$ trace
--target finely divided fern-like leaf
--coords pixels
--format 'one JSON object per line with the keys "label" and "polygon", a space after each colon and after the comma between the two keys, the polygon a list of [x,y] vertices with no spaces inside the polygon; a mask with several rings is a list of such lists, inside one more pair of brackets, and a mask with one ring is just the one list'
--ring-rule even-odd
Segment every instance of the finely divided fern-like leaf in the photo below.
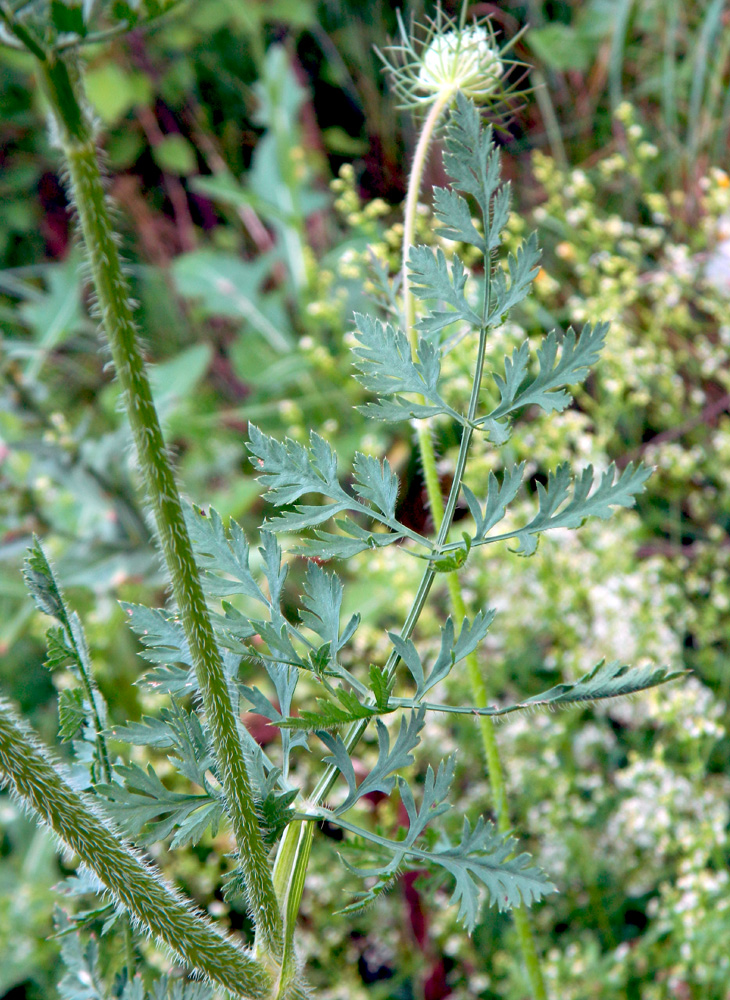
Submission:
{"label": "finely divided fern-like leaf", "polygon": [[485,538],[488,532],[503,519],[508,506],[514,499],[520,487],[526,463],[522,462],[518,465],[505,470],[500,485],[494,472],[489,472],[487,497],[484,513],[474,493],[462,482],[462,490],[475,523],[476,529],[475,541]]}
{"label": "finely divided fern-like leaf", "polygon": [[27,587],[39,610],[53,618],[64,621],[66,615],[66,611],[62,596],[48,561],[38,539],[34,537],[23,566],[23,576]]}
{"label": "finely divided fern-like leaf", "polygon": [[[686,671],[674,671],[664,666],[658,667],[651,665],[633,667],[614,661],[607,663],[600,661],[591,671],[576,681],[563,683],[522,701],[502,706],[454,706],[431,703],[423,703],[427,710],[455,714],[466,714],[495,718],[519,712],[545,708],[564,707],[584,703],[588,703],[627,696],[673,680],[686,675]],[[391,707],[413,708],[414,703],[407,699],[393,699]]]}
{"label": "finely divided fern-like leaf", "polygon": [[[404,839],[390,840],[340,820],[343,826],[370,842],[381,855],[385,853],[389,859],[383,864],[368,868],[357,868],[342,858],[349,870],[362,877],[375,877],[379,880],[370,890],[357,894],[356,902],[346,908],[344,913],[360,909],[387,888],[394,875],[406,864],[419,868],[441,868],[452,876],[455,886],[451,901],[459,904],[458,917],[471,933],[478,920],[481,886],[486,888],[491,902],[503,910],[522,904],[528,905],[556,889],[541,870],[531,865],[529,855],[514,856],[515,841],[498,833],[492,824],[480,817],[474,827],[465,818],[460,842],[453,846],[444,836],[435,848],[427,849],[416,844],[429,823],[449,809],[445,801],[453,778],[454,756],[440,763],[437,774],[429,765],[424,784],[420,810],[416,805],[410,786],[401,778],[398,782],[403,803],[409,819],[409,828]],[[332,822],[338,823],[337,814],[327,812]]]}
{"label": "finely divided fern-like leaf", "polygon": [[111,738],[133,745],[146,746],[157,749],[168,748],[175,746],[175,734],[168,722],[161,718],[145,716],[138,722],[129,722],[124,725],[115,726],[108,731],[107,735]]}
{"label": "finely divided fern-like leaf", "polygon": [[453,189],[436,187],[433,190],[433,202],[434,214],[441,225],[436,230],[436,234],[445,238],[475,246],[484,256],[487,251],[486,243],[482,234],[478,231],[473,222],[471,210],[467,201]]}
{"label": "finely divided fern-like leaf", "polygon": [[331,660],[336,661],[340,649],[350,640],[360,623],[360,615],[354,614],[349,620],[341,635],[340,632],[340,620],[343,592],[342,583],[336,574],[327,572],[315,563],[309,562],[307,569],[302,600],[304,608],[300,613],[302,623],[322,638],[324,642],[329,644]]}
{"label": "finely divided fern-like leaf", "polygon": [[398,482],[386,460],[381,468],[376,460],[357,454],[355,492],[369,502],[370,506],[345,492],[338,482],[336,456],[327,442],[312,431],[309,449],[289,439],[282,444],[249,424],[251,433],[249,446],[262,483],[269,487],[268,497],[277,505],[293,503],[306,493],[318,493],[334,498],[334,503],[315,505],[296,505],[293,510],[281,513],[272,521],[267,521],[265,525],[273,531],[301,530],[321,523],[346,510],[353,510],[367,515],[386,524],[393,529],[398,527],[393,518]]}
{"label": "finely divided fern-like leaf", "polygon": [[413,246],[410,251],[408,263],[413,294],[420,299],[437,299],[452,307],[451,309],[431,309],[427,315],[419,320],[417,328],[430,337],[459,320],[465,322],[474,327],[480,327],[482,319],[470,306],[464,294],[467,277],[461,260],[455,255],[451,264],[451,273],[449,273],[449,265],[443,252],[440,248],[435,252],[428,246]]}
{"label": "finely divided fern-like leaf", "polygon": [[339,499],[345,496],[337,478],[337,458],[330,445],[313,430],[310,434],[310,448],[288,439],[283,443],[263,433],[253,424],[249,424],[249,438],[248,447],[252,457],[252,463],[257,470],[259,480],[268,490],[263,497],[278,506],[294,503],[306,493],[318,493]]}
{"label": "finely divided fern-like leaf", "polygon": [[84,724],[89,713],[89,708],[86,703],[81,688],[64,689],[60,692],[58,704],[59,724],[59,736],[62,741],[67,741],[73,739]]}
{"label": "finely divided fern-like leaf", "polygon": [[67,970],[58,985],[58,991],[63,1000],[106,1000],[107,992],[99,962],[99,946],[95,937],[85,943],[77,933],[66,933],[61,944],[61,957]]}
{"label": "finely divided fern-like leaf", "polygon": [[398,477],[392,470],[386,457],[382,463],[374,457],[357,452],[353,460],[353,470],[354,476],[353,489],[361,498],[371,503],[387,518],[394,519],[399,485]]}
{"label": "finely divided fern-like leaf", "polygon": [[381,711],[386,710],[395,684],[395,675],[389,678],[388,673],[383,667],[371,663],[369,672],[370,680],[370,685],[375,701],[376,708]]}
{"label": "finely divided fern-like leaf", "polygon": [[483,423],[501,418],[523,406],[538,405],[546,412],[561,411],[569,404],[571,396],[563,387],[584,381],[593,365],[597,361],[609,328],[608,323],[600,323],[593,326],[585,325],[578,340],[572,328],[565,334],[557,363],[558,342],[556,332],[552,332],[543,340],[537,354],[539,365],[538,375],[532,380],[526,379],[530,355],[530,344],[526,341],[515,349],[511,358],[505,358],[505,376],[494,374],[501,400],[499,406],[478,422]]}
{"label": "finely divided fern-like leaf", "polygon": [[358,786],[350,756],[340,736],[323,731],[316,731],[318,736],[331,752],[331,756],[324,758],[325,763],[330,763],[338,768],[348,783],[349,793],[346,799],[335,811],[336,816],[346,812],[363,796],[377,790],[389,795],[395,784],[394,772],[411,764],[414,760],[411,752],[420,742],[420,733],[425,723],[425,711],[412,712],[408,721],[401,719],[400,728],[395,743],[391,749],[388,728],[378,719],[376,720],[379,746],[379,753],[376,765]]}
{"label": "finely divided fern-like leaf", "polygon": [[215,830],[223,810],[222,800],[210,790],[208,772],[219,780],[215,762],[210,750],[208,738],[197,715],[182,709],[173,698],[170,708],[163,709],[159,718],[144,717],[141,722],[114,727],[107,735],[131,744],[172,750],[174,755],[168,758],[179,773],[204,790],[204,795],[171,792],[162,783],[150,764],[144,772],[137,764],[119,766],[114,770],[124,783],[112,782],[97,786],[99,793],[107,799],[107,810],[130,835],[138,835],[149,824],[144,842],[148,843],[166,837],[177,827],[172,846],[198,841],[211,823]]}
{"label": "finely divided fern-like leaf", "polygon": [[416,684],[415,701],[419,700],[432,688],[449,674],[454,665],[473,652],[486,635],[495,615],[495,610],[479,611],[472,624],[468,618],[464,618],[459,635],[456,639],[453,619],[449,616],[441,631],[441,649],[427,677],[420,657],[411,639],[404,640],[395,633],[388,633],[395,649],[413,677]]}
{"label": "finely divided fern-like leaf", "polygon": [[51,565],[39,540],[35,536],[22,569],[26,584],[40,611],[56,619],[59,625],[47,630],[47,657],[45,664],[50,671],[67,666],[79,684],[79,688],[65,689],[59,697],[60,736],[62,740],[70,740],[81,730],[83,742],[74,743],[74,751],[78,762],[87,765],[92,782],[100,776],[108,773],[109,761],[101,732],[106,725],[107,711],[106,702],[96,685],[91,657],[85,633],[79,615],[67,606]]}
{"label": "finely divided fern-like leaf", "polygon": [[[533,555],[537,544],[536,536],[542,532],[560,527],[573,528],[579,527],[587,517],[594,516],[607,520],[612,514],[614,506],[633,507],[637,493],[641,492],[652,471],[648,466],[630,464],[617,476],[615,465],[611,465],[602,475],[597,487],[591,492],[594,482],[593,466],[588,466],[577,480],[573,481],[569,465],[563,462],[554,473],[549,474],[547,488],[538,482],[539,510],[533,519],[521,529],[510,534],[520,540],[518,551],[525,555]],[[566,505],[562,506],[568,497],[571,483],[574,482],[573,497]]]}
{"label": "finely divided fern-like leaf", "polygon": [[354,692],[343,689],[334,691],[337,702],[323,698],[316,698],[317,711],[301,710],[298,715],[281,720],[278,724],[283,731],[291,730],[306,734],[311,731],[328,732],[360,720],[372,718],[392,710],[368,706],[360,701]]}
{"label": "finely divided fern-like leaf", "polygon": [[105,809],[127,834],[137,838],[141,844],[149,844],[167,837],[177,828],[171,847],[176,847],[186,843],[197,843],[210,825],[216,833],[224,805],[207,790],[202,794],[170,792],[162,783],[150,764],[145,771],[136,764],[116,766],[116,772],[125,784],[115,782],[97,785],[98,792],[106,799]]}
{"label": "finely divided fern-like leaf", "polygon": [[[399,777],[398,784],[401,798],[409,819],[409,828],[403,840],[393,841],[372,834],[349,825],[348,828],[390,854],[390,860],[384,864],[365,869],[354,866],[341,856],[346,868],[362,878],[375,877],[379,880],[366,891],[355,893],[355,902],[342,909],[343,913],[358,911],[370,903],[391,885],[392,880],[407,860],[408,854],[431,821],[449,810],[450,806],[445,802],[453,779],[455,763],[455,754],[440,762],[437,773],[428,765],[423,788],[420,811],[416,805],[411,789],[405,779]],[[332,817],[335,824],[338,818]]]}
{"label": "finely divided fern-like leaf", "polygon": [[335,523],[344,534],[337,534],[319,529],[314,532],[315,538],[303,540],[302,544],[294,549],[295,554],[324,559],[340,558],[347,559],[369,548],[381,548],[406,538],[405,532],[377,533],[368,532],[353,522],[338,518]]}
{"label": "finely divided fern-like leaf", "polygon": [[491,285],[490,308],[485,326],[491,327],[498,325],[503,321],[512,308],[526,297],[539,270],[540,252],[537,241],[537,234],[533,232],[517,250],[516,255],[508,255],[508,283],[506,272],[501,268],[497,268],[493,274]]}
{"label": "finely divided fern-like leaf", "polygon": [[604,700],[626,696],[671,681],[687,674],[684,670],[672,671],[668,668],[649,665],[638,667],[633,667],[614,661],[607,663],[601,660],[591,671],[575,682],[556,685],[547,691],[525,700],[521,705],[510,707],[511,712],[522,708],[564,705]]}
{"label": "finely divided fern-like leaf", "polygon": [[521,905],[529,905],[557,889],[539,868],[532,866],[530,856],[525,853],[514,856],[516,841],[499,834],[494,826],[480,817],[473,828],[465,817],[460,842],[453,846],[438,847],[430,853],[431,860],[448,871],[456,882],[451,902],[459,904],[458,917],[470,932],[475,927],[479,912],[479,882],[486,887],[491,901],[502,911]]}
{"label": "finely divided fern-like leaf", "polygon": [[253,712],[263,716],[279,728],[281,735],[284,774],[288,773],[290,752],[296,746],[307,747],[307,731],[290,733],[285,724],[287,719],[291,714],[292,699],[299,679],[297,668],[282,663],[266,662],[265,668],[276,693],[277,707],[256,687],[249,687],[239,683],[238,688],[243,697],[251,704]]}
{"label": "finely divided fern-like leaf", "polygon": [[445,168],[455,187],[464,193],[473,196],[479,206],[486,226],[491,218],[493,196],[500,185],[500,171],[499,154],[493,143],[491,128],[483,129],[481,117],[475,105],[458,92],[456,108],[452,112],[446,130],[444,142],[445,150],[443,160]]}
{"label": "finely divided fern-like leaf", "polygon": [[262,558],[264,571],[268,584],[273,618],[281,617],[280,607],[284,587],[288,573],[288,567],[282,563],[282,555],[281,548],[274,534],[262,530],[259,551]]}
{"label": "finely divided fern-like leaf", "polygon": [[120,601],[120,605],[128,616],[128,624],[139,638],[144,648],[139,654],[152,663],[167,664],[180,663],[192,669],[193,661],[181,621],[160,609],[153,609]]}
{"label": "finely divided fern-like leaf", "polygon": [[[422,337],[418,342],[418,360],[414,361],[407,337],[390,325],[368,316],[355,314],[357,346],[353,348],[355,359],[354,363],[361,373],[356,378],[367,390],[379,395],[392,396],[392,400],[379,400],[360,409],[367,414],[381,420],[403,420],[410,416],[425,417],[440,413],[450,413],[460,419],[441,398],[438,389],[440,362],[438,350]],[[402,393],[422,396],[426,402],[413,402],[401,398]]]}
{"label": "finely divided fern-like leaf", "polygon": [[249,565],[249,546],[241,527],[231,518],[227,532],[217,511],[211,507],[207,516],[197,507],[185,507],[186,521],[199,567],[205,571],[202,575],[206,592],[212,596],[227,596],[242,594],[265,603],[265,599],[251,573]]}

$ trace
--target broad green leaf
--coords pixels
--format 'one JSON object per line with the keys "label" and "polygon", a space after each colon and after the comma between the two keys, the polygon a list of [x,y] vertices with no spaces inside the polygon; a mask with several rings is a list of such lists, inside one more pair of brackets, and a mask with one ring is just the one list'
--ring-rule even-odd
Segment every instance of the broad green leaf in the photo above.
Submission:
{"label": "broad green leaf", "polygon": [[[72,252],[68,259],[62,263],[44,265],[42,271],[46,290],[36,294],[20,304],[18,311],[24,323],[33,331],[35,343],[30,357],[25,367],[25,377],[30,382],[35,382],[52,351],[83,328],[81,301],[81,262],[77,253]],[[12,347],[9,341],[5,348]]]}
{"label": "broad green leaf", "polygon": [[559,22],[553,22],[529,32],[529,43],[538,60],[551,69],[559,71],[574,70],[583,71],[589,68],[595,56],[595,42],[571,25]]}
{"label": "broad green leaf", "polygon": [[199,299],[203,310],[209,315],[227,316],[248,321],[268,342],[277,352],[288,351],[293,343],[290,332],[270,317],[266,298],[260,290],[274,263],[274,258],[268,255],[261,256],[252,261],[247,261],[236,255],[205,249],[181,255],[174,262],[172,272],[179,294],[190,299]]}
{"label": "broad green leaf", "polygon": [[115,62],[106,62],[84,72],[85,90],[91,104],[105,125],[113,125],[126,115],[136,105],[150,105],[153,94],[152,81],[144,73],[124,70]]}
{"label": "broad green leaf", "polygon": [[160,364],[150,365],[148,369],[150,383],[155,403],[159,411],[167,418],[178,409],[193,394],[209,368],[212,356],[212,348],[208,343],[202,343],[186,348],[173,358]]}
{"label": "broad green leaf", "polygon": [[193,146],[181,133],[171,133],[164,136],[156,145],[152,146],[152,154],[155,161],[162,171],[179,176],[187,176],[197,173],[198,169],[197,155]]}
{"label": "broad green leaf", "polygon": [[80,1],[73,3],[68,0],[51,0],[50,9],[51,22],[60,34],[71,33],[81,37],[85,36],[87,31],[84,14],[84,7]]}

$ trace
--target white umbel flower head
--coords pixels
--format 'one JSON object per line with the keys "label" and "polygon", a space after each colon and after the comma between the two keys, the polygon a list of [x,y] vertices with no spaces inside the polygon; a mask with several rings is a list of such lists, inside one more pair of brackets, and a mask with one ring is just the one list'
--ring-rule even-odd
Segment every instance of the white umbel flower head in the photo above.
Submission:
{"label": "white umbel flower head", "polygon": [[417,83],[422,93],[433,95],[458,91],[477,102],[484,100],[498,88],[504,71],[504,65],[494,42],[493,36],[484,25],[474,24],[463,29],[436,34],[422,53]]}
{"label": "white umbel flower head", "polygon": [[516,66],[525,66],[506,55],[518,40],[519,35],[503,46],[499,45],[489,18],[469,24],[449,18],[437,7],[436,18],[423,25],[413,23],[407,30],[398,12],[399,37],[379,54],[403,108],[427,110],[437,100],[454,100],[458,91],[478,104],[486,105],[497,121],[513,112],[514,105],[511,99],[520,96],[518,89],[520,80],[507,82],[509,71]]}

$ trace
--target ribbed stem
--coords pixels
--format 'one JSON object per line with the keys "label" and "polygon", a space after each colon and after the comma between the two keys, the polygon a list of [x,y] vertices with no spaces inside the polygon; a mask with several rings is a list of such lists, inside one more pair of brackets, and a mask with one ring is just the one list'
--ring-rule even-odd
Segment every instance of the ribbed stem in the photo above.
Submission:
{"label": "ribbed stem", "polygon": [[209,978],[213,983],[235,995],[260,1000],[270,997],[271,981],[266,970],[247,953],[217,931],[207,918],[166,883],[162,876],[124,844],[118,833],[108,827],[89,800],[75,792],[51,761],[41,744],[15,715],[7,702],[0,698],[0,774],[25,804],[31,806],[68,848],[74,852],[139,924],[187,965]]}
{"label": "ribbed stem", "polygon": [[[434,104],[424,123],[417,145],[409,180],[404,227],[402,281],[405,329],[413,354],[417,357],[417,342],[415,298],[411,292],[407,258],[414,243],[417,208],[429,148],[442,113],[455,95],[444,92]],[[499,830],[504,833],[510,830],[510,824],[506,786],[496,739],[494,723],[489,717],[480,716],[478,721]],[[432,440],[426,422],[419,421],[417,438],[430,510],[437,532],[450,523],[453,511],[449,502],[449,510],[445,513]],[[513,909],[515,925],[534,1000],[547,1000],[547,993],[527,909],[524,905]],[[472,653],[465,659],[474,703],[478,708],[487,706],[487,691],[476,654]],[[446,575],[453,617],[458,625],[466,615],[458,573],[454,571]],[[482,375],[486,330],[480,332],[479,350],[468,414],[469,422],[474,419]],[[464,430],[449,501],[457,495],[463,473],[469,445],[473,431],[468,425]],[[485,294],[488,303],[489,293],[489,259],[485,263],[487,271]]]}
{"label": "ribbed stem", "polygon": [[290,823],[284,833],[278,849],[274,869],[274,884],[284,923],[284,940],[279,987],[274,1000],[284,1000],[290,996],[297,995],[293,992],[298,972],[298,966],[294,943],[296,924],[302,897],[314,833],[314,826],[312,822],[303,821]]}
{"label": "ribbed stem", "polygon": [[138,345],[128,283],[122,267],[103,184],[91,121],[85,105],[78,69],[69,54],[68,60],[38,63],[39,74],[54,117],[87,252],[101,320],[122,390],[140,467],[185,634],[188,641],[223,782],[253,918],[269,952],[278,958],[281,946],[281,919],[258,821],[227,682],[213,632],[182,509],[171,462],[166,449],[143,360]]}

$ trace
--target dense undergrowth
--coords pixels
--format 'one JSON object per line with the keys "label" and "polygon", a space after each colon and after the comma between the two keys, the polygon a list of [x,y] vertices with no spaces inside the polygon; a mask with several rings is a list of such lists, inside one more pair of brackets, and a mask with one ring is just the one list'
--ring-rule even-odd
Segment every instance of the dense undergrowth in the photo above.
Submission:
{"label": "dense undergrowth", "polygon": [[[536,908],[534,929],[549,993],[557,997],[724,998],[727,990],[728,879],[728,540],[730,186],[721,82],[726,81],[725,5],[699,4],[695,22],[677,6],[647,3],[532,10],[535,43],[527,36],[516,54],[539,63],[548,86],[516,113],[501,139],[518,206],[507,226],[509,250],[536,227],[544,252],[532,293],[487,347],[487,368],[528,338],[538,347],[545,332],[604,318],[612,321],[603,357],[562,414],[526,410],[501,452],[477,435],[465,481],[475,496],[485,498],[490,477],[524,461],[527,492],[510,514],[517,526],[532,514],[549,472],[568,459],[575,470],[638,459],[656,467],[635,510],[546,538],[530,559],[516,558],[505,545],[470,557],[462,576],[469,606],[497,608],[487,639],[490,701],[509,702],[575,679],[600,658],[694,670],[691,680],[602,707],[514,718],[497,727],[515,830],[561,890]],[[372,254],[389,275],[398,272],[403,235],[398,202],[406,184],[392,105],[345,9],[282,4],[275,23],[256,5],[244,16],[213,2],[90,54],[89,93],[104,122],[111,175],[157,402],[187,495],[239,520],[253,535],[264,513],[246,455],[247,422],[305,444],[312,427],[336,444],[343,469],[357,450],[387,458],[401,479],[396,517],[413,532],[429,531],[429,512],[409,426],[366,423],[355,408],[370,397],[350,376],[352,314],[379,290]],[[163,605],[165,579],[142,502],[117,391],[102,355],[55,165],[27,79],[25,56],[4,50],[9,116],[3,243],[2,570],[2,684],[50,742],[57,732],[56,693],[73,725],[72,675],[44,670],[43,621],[23,595],[18,569],[33,533],[40,535],[86,627],[96,678],[116,724],[160,710],[160,695],[133,683],[144,670],[119,603]],[[483,907],[471,939],[458,930],[444,890],[408,871],[361,916],[334,916],[358,881],[331,863],[343,831],[325,823],[315,842],[300,918],[300,947],[311,984],[325,997],[524,997],[528,988],[513,929],[507,917]],[[63,910],[86,913],[80,943],[60,915],[50,942],[54,884],[71,863],[4,797],[0,919],[0,992],[52,996],[62,946],[69,971],[64,995],[94,995],[96,948],[106,963],[124,964],[125,935],[117,928],[97,939],[111,912],[95,910],[74,881]],[[414,568],[389,547],[349,558],[344,613],[364,612],[352,650],[359,663],[384,662],[390,631],[408,615]],[[154,859],[213,917],[249,933],[247,907],[219,891],[231,841],[224,828],[172,854],[155,846]],[[474,719],[455,716],[423,728],[420,769],[459,748],[453,790],[472,822],[492,807]],[[459,412],[468,404],[474,346],[465,338],[444,356],[445,404]],[[447,413],[431,426],[442,487],[447,493],[458,457],[459,427]],[[444,587],[422,614],[419,631],[435,657],[448,607]],[[375,792],[367,799],[371,827],[389,833],[404,825],[402,807]],[[435,236],[431,200],[425,191],[416,221],[417,241],[453,253],[454,242]],[[136,749],[131,764],[144,769],[151,758],[169,789],[178,789],[164,753]],[[450,704],[469,703],[469,683],[454,670],[445,685]],[[261,716],[249,715],[248,729],[266,750],[274,736]],[[513,33],[526,14],[517,3],[503,12],[502,29]],[[454,539],[472,525],[468,505],[458,503]],[[284,614],[293,615],[294,586],[283,592]],[[474,249],[459,246],[467,264],[479,265]],[[432,157],[432,180],[444,184],[437,157]],[[298,587],[303,569],[295,560],[289,577]]]}

